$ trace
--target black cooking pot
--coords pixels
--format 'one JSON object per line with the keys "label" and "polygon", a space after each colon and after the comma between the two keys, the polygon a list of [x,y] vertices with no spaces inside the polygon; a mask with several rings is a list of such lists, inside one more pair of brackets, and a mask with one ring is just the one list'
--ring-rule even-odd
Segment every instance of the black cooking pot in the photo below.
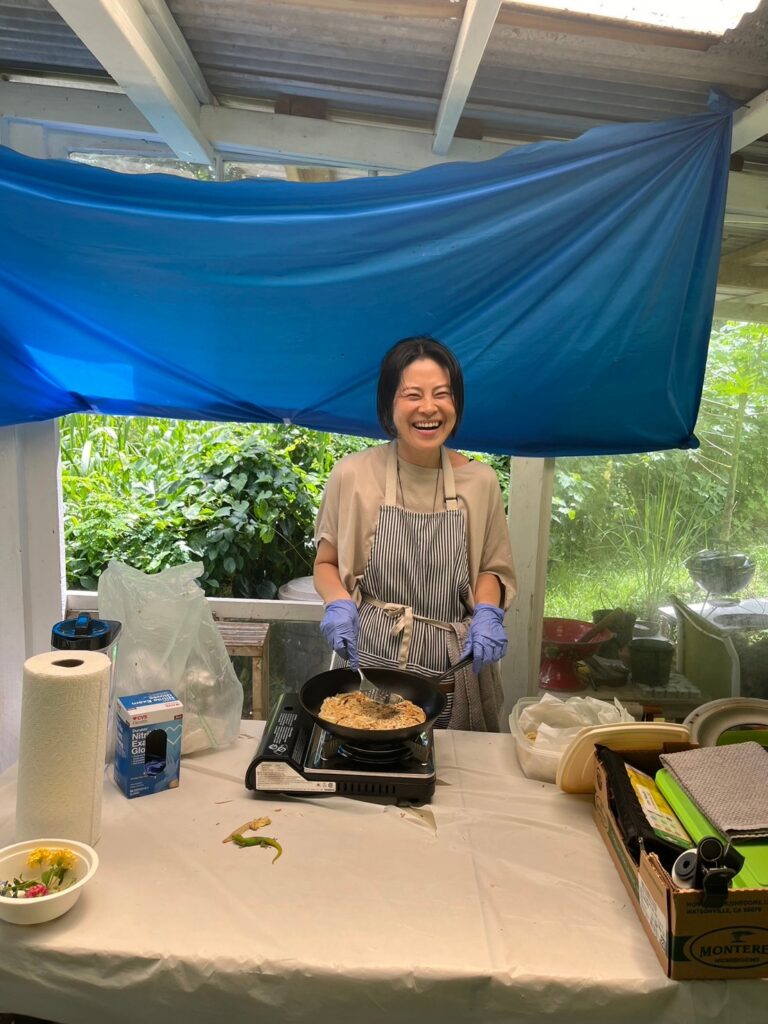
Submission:
{"label": "black cooking pot", "polygon": [[299,700],[306,713],[322,728],[332,734],[344,739],[370,744],[385,743],[407,739],[418,735],[431,727],[446,707],[446,695],[426,677],[387,669],[366,669],[365,674],[375,685],[388,688],[420,707],[426,715],[426,722],[397,729],[368,730],[348,727],[328,722],[319,716],[320,707],[326,698],[360,689],[360,675],[352,669],[342,668],[322,673],[311,678],[300,688]]}

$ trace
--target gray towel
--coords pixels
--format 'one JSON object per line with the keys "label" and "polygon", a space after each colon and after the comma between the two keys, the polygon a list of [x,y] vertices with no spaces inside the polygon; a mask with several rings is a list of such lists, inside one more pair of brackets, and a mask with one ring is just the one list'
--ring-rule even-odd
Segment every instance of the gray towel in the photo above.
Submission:
{"label": "gray towel", "polygon": [[661,755],[660,759],[714,827],[733,840],[755,840],[768,838],[768,752],[756,742],[751,741],[715,747],[707,747]]}
{"label": "gray towel", "polygon": [[[449,725],[449,729],[495,732],[500,732],[499,711],[503,701],[503,692],[501,688],[499,668],[497,664],[493,664],[482,670],[479,677],[474,675],[471,665],[459,671],[454,678],[455,685],[452,711]],[[455,664],[459,659],[469,631],[469,620],[461,623],[452,623],[447,638],[449,661]]]}

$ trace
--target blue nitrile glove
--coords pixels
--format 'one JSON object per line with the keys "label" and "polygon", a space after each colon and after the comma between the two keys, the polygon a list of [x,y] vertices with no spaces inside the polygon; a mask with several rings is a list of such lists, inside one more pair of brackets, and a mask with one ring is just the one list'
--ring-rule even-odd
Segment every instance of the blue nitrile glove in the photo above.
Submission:
{"label": "blue nitrile glove", "polygon": [[503,626],[504,611],[495,605],[481,603],[476,606],[471,621],[467,641],[461,655],[462,658],[471,653],[473,657],[473,672],[478,675],[482,668],[500,660],[507,651],[507,639]]}
{"label": "blue nitrile glove", "polygon": [[339,655],[347,660],[354,669],[359,669],[358,648],[359,618],[357,607],[351,599],[341,599],[330,602],[326,607],[325,613],[320,625],[321,631],[328,645]]}

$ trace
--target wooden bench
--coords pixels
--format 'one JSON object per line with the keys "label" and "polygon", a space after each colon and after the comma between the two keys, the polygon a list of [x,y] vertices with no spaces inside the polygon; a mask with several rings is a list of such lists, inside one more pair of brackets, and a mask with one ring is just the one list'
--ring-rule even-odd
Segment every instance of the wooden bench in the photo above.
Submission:
{"label": "wooden bench", "polygon": [[244,657],[250,659],[251,667],[251,694],[250,709],[248,706],[247,693],[242,716],[262,720],[268,716],[269,704],[268,640],[270,627],[268,623],[239,622],[228,620],[215,620],[227,651],[230,657]]}

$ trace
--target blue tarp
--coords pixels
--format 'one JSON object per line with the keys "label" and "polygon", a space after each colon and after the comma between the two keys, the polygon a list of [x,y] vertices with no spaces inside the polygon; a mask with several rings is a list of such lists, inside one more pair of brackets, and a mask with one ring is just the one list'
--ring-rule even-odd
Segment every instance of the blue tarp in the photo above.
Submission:
{"label": "blue tarp", "polygon": [[76,164],[32,159],[0,149],[0,424],[21,423],[81,411],[217,420],[287,421],[323,430],[379,436],[374,397],[379,358],[397,338],[426,332],[450,344],[463,363],[467,384],[467,414],[457,444],[467,449],[540,456],[653,450],[692,445],[713,308],[730,150],[731,114],[709,113],[673,121],[598,128],[571,142],[533,144],[481,163],[450,163],[407,174],[320,185],[257,180],[214,184],[160,175],[125,175]]}

